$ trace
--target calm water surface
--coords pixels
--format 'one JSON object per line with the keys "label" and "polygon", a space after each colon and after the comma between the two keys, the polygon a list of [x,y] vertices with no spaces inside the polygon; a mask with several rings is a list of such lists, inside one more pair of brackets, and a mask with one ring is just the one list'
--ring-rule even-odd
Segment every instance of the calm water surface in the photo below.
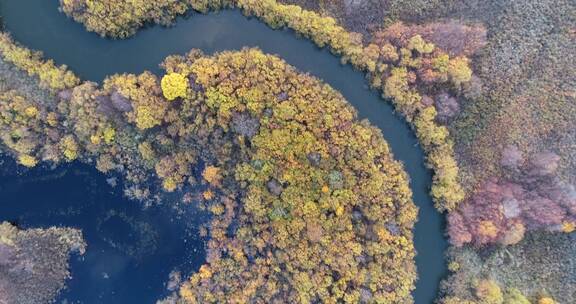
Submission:
{"label": "calm water surface", "polygon": [[65,299],[70,303],[153,303],[155,299],[168,294],[165,285],[172,269],[187,273],[196,269],[206,257],[203,248],[204,241],[198,237],[198,225],[207,219],[207,215],[199,213],[192,205],[177,206],[166,201],[164,205],[149,207],[144,211],[140,203],[123,198],[121,183],[112,188],[108,179],[90,166],[78,164],[67,165],[51,170],[40,167],[20,173],[14,161],[3,157],[1,161],[0,180],[0,222],[7,220],[17,224],[20,228],[31,228],[55,226],[81,228],[88,246],[84,256],[73,256],[71,261],[72,279],[68,283],[68,289],[60,295],[60,301]]}
{"label": "calm water surface", "polygon": [[[141,31],[132,39],[117,41],[103,39],[93,33],[89,33],[80,25],[67,18],[57,10],[58,0],[1,0],[0,12],[3,16],[6,30],[11,32],[15,39],[30,48],[43,51],[46,57],[54,59],[58,64],[66,64],[78,75],[86,80],[101,81],[107,75],[118,73],[140,73],[146,70],[161,74],[158,64],[167,56],[173,54],[183,54],[196,47],[209,54],[217,51],[236,50],[246,47],[258,47],[265,52],[278,55],[300,70],[315,75],[342,93],[357,109],[360,117],[368,119],[381,129],[396,158],[403,162],[410,177],[415,203],[420,207],[419,218],[415,232],[415,244],[418,254],[416,261],[419,277],[414,295],[417,304],[432,303],[437,292],[439,281],[446,273],[446,266],[442,255],[448,244],[443,236],[444,230],[444,218],[434,210],[431,198],[428,194],[432,175],[424,166],[424,155],[413,133],[401,117],[395,114],[390,104],[382,100],[376,92],[367,89],[363,74],[355,71],[349,66],[341,66],[339,59],[304,39],[300,39],[291,31],[275,31],[255,19],[248,19],[236,11],[227,11],[205,15],[194,15],[177,21],[173,28],[152,27]],[[90,286],[80,280],[73,280],[70,284],[71,293],[75,289],[79,295]],[[114,204],[128,204],[119,195],[114,197]],[[84,303],[102,303],[97,299],[83,297]],[[58,188],[69,189],[68,181],[60,180]],[[140,303],[152,303],[155,297],[142,297]],[[138,289],[125,288],[122,292],[127,296]],[[127,303],[120,299],[105,303]],[[77,269],[74,264],[71,268],[76,275]],[[92,175],[98,178],[96,172],[88,171]],[[0,200],[4,199],[4,194],[0,192]],[[36,189],[35,183],[31,188]]]}

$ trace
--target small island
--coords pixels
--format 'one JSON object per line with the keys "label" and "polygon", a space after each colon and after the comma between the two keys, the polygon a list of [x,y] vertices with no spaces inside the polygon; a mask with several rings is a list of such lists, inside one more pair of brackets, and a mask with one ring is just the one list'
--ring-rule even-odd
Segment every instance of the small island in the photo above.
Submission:
{"label": "small island", "polygon": [[0,226],[0,303],[49,303],[65,286],[65,281],[71,277],[68,267],[68,261],[71,254],[75,253],[80,255],[84,254],[86,247],[81,231],[67,228],[31,229],[22,230],[7,222],[2,222]]}

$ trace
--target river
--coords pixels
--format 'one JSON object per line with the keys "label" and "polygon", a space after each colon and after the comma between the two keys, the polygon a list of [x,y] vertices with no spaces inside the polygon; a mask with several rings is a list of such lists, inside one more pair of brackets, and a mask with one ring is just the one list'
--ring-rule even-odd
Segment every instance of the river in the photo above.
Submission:
{"label": "river", "polygon": [[[414,241],[417,252],[416,262],[419,278],[413,295],[417,304],[432,303],[437,295],[440,280],[447,274],[444,252],[447,247],[444,231],[445,224],[444,217],[435,210],[429,192],[431,181],[431,172],[425,167],[424,154],[409,126],[377,92],[368,89],[363,74],[354,70],[348,65],[342,65],[339,59],[325,49],[320,49],[309,41],[298,37],[291,30],[273,30],[258,20],[244,17],[239,11],[226,11],[204,15],[194,14],[186,18],[179,18],[174,27],[166,28],[155,26],[146,28],[130,39],[124,40],[101,39],[97,34],[87,32],[83,27],[59,12],[57,0],[0,0],[0,9],[6,30],[12,33],[15,40],[32,49],[39,50],[58,64],[66,64],[83,79],[101,82],[105,76],[117,73],[140,73],[146,70],[161,74],[158,64],[167,56],[173,54],[183,54],[196,47],[209,54],[225,50],[236,50],[246,47],[258,47],[267,53],[276,54],[301,71],[307,72],[321,79],[340,92],[358,111],[360,118],[365,118],[381,129],[396,159],[401,161],[410,177],[414,200],[419,208],[419,219],[416,224]],[[72,280],[70,289],[80,288],[81,283]],[[102,303],[87,297],[82,303]],[[117,300],[105,303],[127,303]],[[5,199],[0,191],[0,200]],[[5,217],[0,212],[0,221]],[[122,200],[119,195],[114,199]],[[143,303],[154,301],[147,299]],[[133,292],[139,292],[137,287]]]}

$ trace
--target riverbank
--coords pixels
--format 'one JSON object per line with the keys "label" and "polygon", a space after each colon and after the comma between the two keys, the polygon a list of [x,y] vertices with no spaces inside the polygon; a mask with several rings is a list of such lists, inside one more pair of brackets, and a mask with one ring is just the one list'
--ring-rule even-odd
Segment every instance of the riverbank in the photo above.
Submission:
{"label": "riverbank", "polygon": [[[428,194],[430,174],[423,164],[423,153],[415,146],[417,141],[406,124],[399,117],[394,115],[390,106],[380,100],[379,95],[366,89],[363,76],[346,66],[342,67],[337,59],[325,51],[320,50],[308,42],[296,39],[290,31],[273,31],[255,20],[249,21],[238,12],[226,12],[205,16],[196,16],[169,30],[157,28],[149,29],[136,36],[133,40],[109,42],[101,39],[95,35],[85,33],[82,28],[55,12],[53,16],[46,16],[52,12],[40,6],[35,17],[38,22],[44,25],[28,29],[24,23],[16,22],[12,24],[12,30],[8,19],[7,24],[16,39],[31,47],[43,50],[48,57],[55,58],[57,63],[66,63],[84,78],[98,80],[111,73],[132,71],[138,72],[146,68],[157,71],[156,64],[160,61],[153,59],[172,53],[182,53],[191,47],[199,46],[209,52],[218,49],[239,48],[248,45],[257,45],[262,47],[264,51],[279,54],[292,64],[305,71],[310,71],[340,90],[347,99],[353,102],[362,117],[378,123],[396,156],[402,160],[411,178],[415,201],[420,207],[420,220],[417,224],[415,240],[416,247],[420,254],[416,259],[420,272],[420,279],[415,296],[417,303],[430,303],[435,296],[438,282],[443,275],[445,269],[441,263],[446,242],[442,237],[442,218],[434,209]],[[161,36],[168,40],[164,43],[158,42]],[[138,67],[137,59],[145,63]],[[136,54],[130,49],[139,49]],[[70,46],[63,50],[61,45]],[[144,47],[152,44],[154,48]],[[182,37],[193,37],[190,40]],[[28,8],[30,14],[35,14]]]}
{"label": "riverbank", "polygon": [[[333,21],[292,6],[283,6],[274,1],[208,1],[217,9],[226,4],[233,4],[242,8],[245,14],[260,18],[273,28],[286,26],[321,45],[329,44],[335,53],[352,62],[358,69],[386,70],[389,66],[381,66],[380,56],[386,57],[383,62],[398,60],[393,49],[397,42],[411,38],[407,47],[400,44],[402,59],[408,70],[414,66],[423,69],[421,63],[405,56],[410,49],[413,54],[432,52],[433,47],[412,36],[418,34],[440,46],[452,56],[467,56],[449,63],[447,67],[459,67],[478,48],[488,43],[487,49],[473,57],[482,78],[470,78],[465,69],[458,68],[447,76],[457,79],[470,80],[469,84],[461,87],[457,80],[456,91],[446,87],[439,91],[417,88],[420,95],[413,96],[402,87],[404,79],[431,81],[441,69],[428,71],[412,70],[405,76],[404,70],[393,70],[390,78],[370,77],[371,85],[378,87],[383,84],[384,92],[393,98],[397,108],[411,121],[413,112],[419,115],[413,120],[421,143],[429,153],[429,159],[437,175],[434,180],[443,182],[432,189],[440,208],[453,209],[462,197],[453,181],[460,178],[470,193],[467,201],[450,214],[450,237],[455,246],[471,243],[477,246],[510,245],[517,243],[531,230],[563,231],[569,233],[574,231],[574,194],[571,150],[564,147],[573,143],[571,93],[564,94],[568,68],[571,64],[565,61],[569,56],[561,56],[569,42],[571,20],[566,13],[574,8],[564,1],[557,4],[549,2],[519,4],[503,1],[480,4],[461,0],[449,8],[423,1],[410,1],[393,7],[398,13],[404,7],[429,7],[431,11],[412,8],[396,16],[393,9],[390,15],[407,20],[421,14],[417,21],[446,13],[471,21],[486,23],[491,32],[489,37],[481,26],[464,26],[457,22],[416,25],[394,25],[367,33],[374,36],[367,48],[352,38]],[[85,7],[72,16],[92,29],[103,33],[109,31],[104,20],[92,18],[93,8]],[[439,162],[451,154],[451,139],[456,139],[456,151],[465,172],[458,173],[454,162]],[[414,102],[421,97],[428,111],[413,110]],[[535,32],[548,42],[535,48],[533,38]],[[507,41],[519,41],[513,56],[508,58],[510,50]],[[105,7],[100,14],[105,16],[122,6]],[[495,284],[472,284],[468,287],[483,289]],[[122,23],[135,33],[140,24]],[[362,2],[347,2],[345,6],[355,5],[362,10]],[[560,31],[547,31],[548,24],[552,24]],[[429,151],[430,143],[444,147]],[[522,59],[530,64],[520,66],[516,62]],[[534,298],[540,297],[533,291],[525,291]],[[447,126],[450,130],[449,136],[444,128],[433,123]],[[490,64],[503,58],[505,64]],[[544,91],[542,85],[557,89]],[[524,73],[532,69],[542,73]],[[204,12],[206,7],[193,7]],[[436,65],[440,62],[438,57],[433,59]],[[369,20],[362,15],[361,23]],[[337,4],[332,9],[344,9]],[[81,7],[84,1],[75,1]],[[143,16],[129,15],[137,19]],[[341,22],[346,23],[347,16]]]}

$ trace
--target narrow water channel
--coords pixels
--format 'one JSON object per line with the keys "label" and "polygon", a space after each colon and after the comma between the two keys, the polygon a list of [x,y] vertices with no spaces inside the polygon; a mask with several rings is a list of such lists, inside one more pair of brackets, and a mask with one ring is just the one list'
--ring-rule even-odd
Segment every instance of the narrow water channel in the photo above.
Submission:
{"label": "narrow water channel", "polygon": [[156,26],[142,30],[133,38],[126,40],[106,40],[93,33],[86,32],[82,25],[75,23],[57,10],[58,0],[0,0],[0,9],[6,30],[12,33],[15,40],[32,49],[43,51],[46,57],[54,59],[57,64],[67,64],[80,78],[100,82],[105,76],[117,73],[142,73],[145,69],[160,74],[158,64],[167,56],[173,54],[183,54],[196,47],[208,54],[219,51],[240,49],[244,47],[258,47],[267,53],[277,54],[290,64],[321,79],[340,92],[358,111],[360,118],[366,118],[381,129],[396,158],[403,162],[410,177],[414,200],[420,209],[415,231],[415,246],[418,253],[416,260],[419,276],[414,295],[416,304],[427,304],[433,302],[438,290],[439,282],[447,272],[443,254],[447,246],[444,236],[444,217],[435,211],[429,192],[431,173],[424,165],[424,154],[410,128],[400,116],[395,114],[391,105],[380,98],[378,93],[367,89],[367,84],[362,73],[355,71],[348,65],[342,66],[338,58],[308,41],[297,37],[291,30],[274,31],[258,20],[245,18],[239,11],[226,11],[204,15],[195,14],[187,18],[180,18],[172,28],[164,28]]}

